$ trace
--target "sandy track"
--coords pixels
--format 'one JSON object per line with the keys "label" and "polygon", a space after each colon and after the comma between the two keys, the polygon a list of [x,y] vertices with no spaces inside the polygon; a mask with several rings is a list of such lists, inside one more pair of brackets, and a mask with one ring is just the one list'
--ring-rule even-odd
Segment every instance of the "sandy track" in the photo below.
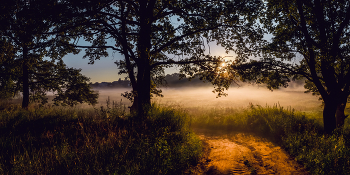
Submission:
{"label": "sandy track", "polygon": [[234,174],[281,174],[285,175],[292,174],[308,174],[306,170],[293,159],[282,149],[271,142],[260,137],[249,134],[241,133],[227,133],[218,131],[198,129],[194,129],[195,133],[204,141],[206,149],[206,158],[202,160],[201,167],[197,168],[197,172],[192,174],[205,174],[210,175],[215,174],[219,175]]}

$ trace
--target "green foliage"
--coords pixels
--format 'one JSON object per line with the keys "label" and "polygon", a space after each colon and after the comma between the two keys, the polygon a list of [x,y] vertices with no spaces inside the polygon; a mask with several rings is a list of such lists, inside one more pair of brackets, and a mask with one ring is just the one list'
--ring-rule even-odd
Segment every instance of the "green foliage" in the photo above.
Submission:
{"label": "green foliage", "polygon": [[25,110],[10,108],[6,108],[0,112],[0,174],[126,174],[180,174],[191,165],[196,164],[201,155],[201,143],[198,137],[188,129],[188,117],[182,112],[173,109],[161,107],[154,105],[147,119],[143,121],[138,121],[133,117],[125,113],[125,108],[116,104],[111,106],[107,99],[107,107],[83,109],[64,107],[41,108]]}
{"label": "green foliage", "polygon": [[65,66],[63,62],[59,62],[60,67],[56,70],[58,71],[57,76],[57,80],[54,85],[55,85],[53,90],[57,91],[56,97],[52,100],[57,104],[61,104],[65,105],[67,104],[71,106],[75,105],[78,103],[88,102],[90,104],[97,104],[98,94],[92,90],[88,82],[89,82],[89,78],[88,78],[84,76],[79,72],[82,70],[76,70],[78,69],[63,67]]}
{"label": "green foliage", "polygon": [[325,132],[331,134],[334,129],[343,125],[345,117],[343,113],[350,93],[350,69],[349,48],[346,43],[350,40],[349,32],[350,26],[350,4],[345,0],[333,1],[335,0],[327,0],[323,1],[317,0],[313,1],[293,0],[288,2],[281,0],[268,0],[259,18],[263,30],[272,38],[263,42],[263,46],[257,50],[261,59],[252,61],[244,65],[246,60],[242,59],[239,64],[232,66],[238,69],[244,69],[238,71],[244,80],[253,80],[258,83],[266,83],[270,89],[275,89],[282,86],[286,87],[291,78],[294,79],[306,78],[305,84],[306,92],[311,92],[315,95],[320,95],[320,99],[324,102],[325,106],[324,110]]}
{"label": "green foliage", "polygon": [[[57,10],[62,6],[58,6],[56,1],[49,1],[39,0],[34,1],[16,0],[12,1],[0,1],[0,8],[5,10],[0,11],[0,23],[1,21],[0,31],[1,36],[0,47],[1,52],[0,59],[0,98],[8,98],[22,91],[23,97],[22,107],[27,108],[30,101],[46,103],[47,99],[45,96],[47,91],[58,91],[56,101],[71,105],[85,101],[92,104],[96,103],[97,95],[90,89],[88,84],[89,79],[80,74],[80,70],[76,70],[72,68],[67,68],[63,62],[62,57],[69,53],[77,54],[79,50],[69,45],[70,39],[75,39],[73,36],[69,37],[62,37],[55,27],[63,23],[63,17],[59,23],[55,16],[62,16],[63,11]],[[70,29],[65,32],[72,32]]]}
{"label": "green foliage", "polygon": [[[263,51],[266,55],[266,58],[275,58],[284,61],[293,61],[292,59],[300,55],[299,64],[288,64],[280,62],[279,63],[266,60],[266,65],[270,64],[271,68],[277,68],[277,72],[282,73],[286,73],[307,78],[309,83],[306,87],[312,92],[317,93],[321,95],[325,95],[323,91],[329,91],[333,88],[330,86],[337,86],[342,87],[349,82],[341,80],[347,76],[349,63],[347,53],[349,48],[342,44],[349,39],[349,36],[344,34],[350,29],[349,17],[345,18],[350,12],[347,1],[325,1],[321,3],[319,1],[309,2],[305,2],[296,0],[291,3],[286,3],[283,1],[268,1],[264,15],[261,20],[268,32],[272,34],[273,38]],[[337,83],[333,85],[327,84],[331,81],[336,81]],[[324,76],[334,71],[334,75]],[[345,91],[349,91],[347,88]]]}
{"label": "green foliage", "polygon": [[13,46],[3,38],[0,38],[0,99],[7,99],[12,97],[16,95],[16,93],[15,89],[16,83],[13,81],[17,78],[10,72],[15,72],[19,71],[13,68],[14,64],[13,59],[10,58],[14,57],[14,55]]}
{"label": "green foliage", "polygon": [[344,132],[337,129],[333,135],[329,136],[325,136],[316,132],[308,131],[302,134],[294,133],[284,138],[284,146],[287,151],[298,161],[302,162],[307,169],[313,174],[350,174],[349,162],[350,150],[349,145],[346,140],[349,136],[349,132]]}

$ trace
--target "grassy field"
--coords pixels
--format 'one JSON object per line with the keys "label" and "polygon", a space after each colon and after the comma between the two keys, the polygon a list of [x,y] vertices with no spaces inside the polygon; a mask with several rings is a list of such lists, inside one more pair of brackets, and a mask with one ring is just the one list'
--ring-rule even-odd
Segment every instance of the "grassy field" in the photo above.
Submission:
{"label": "grassy field", "polygon": [[[147,120],[140,122],[128,114],[127,104],[119,98],[111,98],[102,92],[98,106],[94,107],[83,105],[74,108],[66,107],[33,107],[28,111],[21,110],[18,105],[0,104],[0,174],[145,174],[181,174],[197,163],[201,157],[202,149],[201,143],[197,136],[191,131],[191,127],[195,127],[254,133],[259,134],[272,140],[281,146],[308,169],[313,174],[350,174],[350,120],[346,119],[344,129],[335,131],[332,136],[323,136],[322,108],[316,98],[301,92],[276,92],[274,97],[282,99],[277,101],[288,107],[283,107],[278,103],[271,106],[272,100],[266,101],[271,93],[263,94],[256,92],[251,92],[251,98],[259,96],[255,101],[258,105],[248,103],[249,99],[237,101],[233,99],[240,97],[238,92],[228,99],[222,98],[217,99],[210,103],[210,99],[215,98],[215,94],[208,96],[200,95],[208,91],[186,92],[182,90],[170,90],[165,92],[166,98],[153,100],[161,105],[154,105]],[[296,110],[290,106],[296,105]],[[350,113],[348,108],[345,113]]]}
{"label": "grassy field", "polygon": [[[159,99],[159,103],[171,105],[174,102],[178,102],[183,109],[184,107],[191,117],[191,123],[192,127],[198,127],[224,130],[229,131],[250,132],[264,136],[274,141],[282,147],[299,162],[303,164],[312,174],[350,174],[350,120],[347,118],[343,129],[336,130],[333,135],[327,136],[323,135],[323,123],[322,112],[323,108],[317,96],[312,96],[311,94],[303,93],[304,89],[291,88],[276,90],[272,92],[263,88],[250,87],[232,88],[228,91],[228,97],[215,98],[215,94],[210,94],[210,89],[198,89],[194,90],[182,89],[169,89],[164,92],[165,98]],[[349,106],[345,113],[350,114]]]}
{"label": "grassy field", "polygon": [[199,139],[189,128],[189,118],[187,114],[178,110],[154,105],[147,119],[141,122],[126,113],[124,106],[110,104],[105,107],[93,108],[48,107],[31,109],[27,111],[19,109],[19,105],[1,104],[0,121],[0,174],[181,174],[192,165],[196,165],[201,156],[202,147]]}

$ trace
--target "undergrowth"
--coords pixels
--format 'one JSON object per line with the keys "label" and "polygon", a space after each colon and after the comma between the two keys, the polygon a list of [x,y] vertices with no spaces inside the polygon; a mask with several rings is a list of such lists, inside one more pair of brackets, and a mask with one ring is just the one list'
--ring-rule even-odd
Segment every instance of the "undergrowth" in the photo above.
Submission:
{"label": "undergrowth", "polygon": [[224,108],[218,108],[207,110],[198,108],[190,109],[189,112],[192,117],[192,127],[202,127],[214,129],[222,129],[230,131],[235,131],[252,132],[271,139],[281,146],[294,157],[297,161],[302,163],[311,174],[350,174],[350,122],[347,118],[344,128],[336,130],[332,135],[328,136],[323,134],[323,124],[318,116],[312,115],[307,115],[304,113],[295,111],[290,108],[286,108],[276,105],[272,107],[267,106],[265,107],[251,104],[248,108],[244,109]]}
{"label": "undergrowth", "polygon": [[180,174],[190,166],[195,165],[201,156],[201,143],[199,139],[189,128],[188,115],[183,112],[166,107],[161,107],[153,105],[147,119],[141,121],[125,112],[125,108],[116,105],[98,108],[83,109],[66,107],[51,107],[23,110],[13,104],[1,107],[0,116],[0,174]]}

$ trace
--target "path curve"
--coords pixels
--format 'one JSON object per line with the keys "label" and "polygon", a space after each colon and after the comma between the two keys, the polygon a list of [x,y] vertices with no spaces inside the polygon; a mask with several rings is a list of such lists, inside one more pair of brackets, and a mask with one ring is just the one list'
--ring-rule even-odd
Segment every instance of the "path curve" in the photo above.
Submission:
{"label": "path curve", "polygon": [[198,167],[196,172],[191,174],[221,175],[236,174],[272,174],[295,175],[301,175],[308,174],[306,170],[286,153],[282,148],[263,138],[251,134],[243,133],[230,133],[214,130],[198,129],[198,128],[193,131],[202,139],[206,149],[206,154],[207,154]]}

